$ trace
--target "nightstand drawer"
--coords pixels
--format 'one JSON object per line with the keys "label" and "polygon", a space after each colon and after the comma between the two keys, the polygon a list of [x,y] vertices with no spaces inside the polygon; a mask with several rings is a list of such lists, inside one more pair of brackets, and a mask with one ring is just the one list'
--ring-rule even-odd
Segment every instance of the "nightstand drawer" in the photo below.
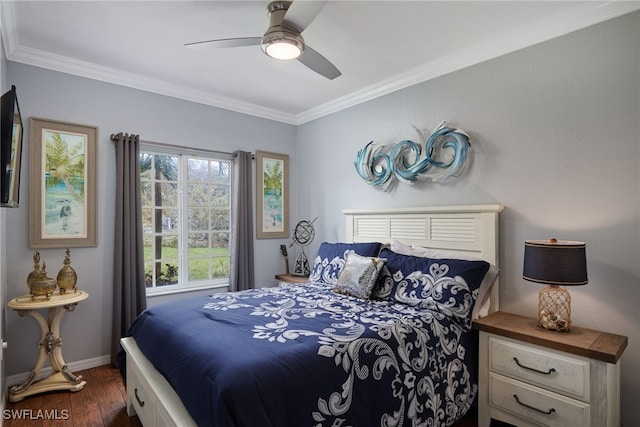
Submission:
{"label": "nightstand drawer", "polygon": [[496,374],[491,373],[489,380],[490,405],[517,415],[526,420],[550,427],[581,427],[590,425],[590,409],[588,404],[572,399]]}
{"label": "nightstand drawer", "polygon": [[548,350],[531,345],[526,346],[517,344],[511,341],[491,336],[489,340],[490,364],[490,370],[517,379],[566,395],[577,398],[586,402],[590,402],[590,365],[589,361],[571,357]]}

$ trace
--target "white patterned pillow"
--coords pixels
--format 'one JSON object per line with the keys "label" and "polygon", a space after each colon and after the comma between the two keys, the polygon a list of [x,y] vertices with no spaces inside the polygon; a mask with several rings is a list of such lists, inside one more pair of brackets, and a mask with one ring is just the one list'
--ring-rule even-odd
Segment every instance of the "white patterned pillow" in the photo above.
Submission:
{"label": "white patterned pillow", "polygon": [[365,257],[352,252],[347,254],[344,266],[338,277],[334,290],[335,292],[367,300],[371,298],[372,293],[378,277],[387,259],[375,257]]}
{"label": "white patterned pillow", "polygon": [[316,282],[327,283],[335,285],[342,269],[345,263],[346,254],[354,252],[362,256],[377,256],[380,250],[382,244],[377,242],[353,243],[335,243],[323,242],[320,246],[309,276],[309,282]]}

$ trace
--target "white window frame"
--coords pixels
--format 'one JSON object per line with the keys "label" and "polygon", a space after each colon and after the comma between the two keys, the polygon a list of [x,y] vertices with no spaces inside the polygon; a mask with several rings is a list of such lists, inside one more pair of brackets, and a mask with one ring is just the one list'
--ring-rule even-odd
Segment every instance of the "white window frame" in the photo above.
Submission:
{"label": "white window frame", "polygon": [[[213,160],[230,161],[230,195],[231,199],[230,208],[230,221],[233,221],[233,164],[234,158],[231,153],[226,153],[155,143],[141,142],[140,147],[141,152],[153,154],[177,156],[180,162],[178,180],[179,185],[178,192],[178,213],[180,217],[178,247],[178,284],[150,287],[145,288],[147,297],[210,289],[229,288],[229,277],[216,279],[195,283],[187,283],[188,277],[188,269],[183,267],[188,263],[184,257],[188,240],[188,231],[183,228],[188,222],[188,212],[186,198],[183,194],[183,189],[187,179],[187,163],[188,157],[193,157]],[[229,250],[231,250],[231,233],[234,225],[230,223]]]}

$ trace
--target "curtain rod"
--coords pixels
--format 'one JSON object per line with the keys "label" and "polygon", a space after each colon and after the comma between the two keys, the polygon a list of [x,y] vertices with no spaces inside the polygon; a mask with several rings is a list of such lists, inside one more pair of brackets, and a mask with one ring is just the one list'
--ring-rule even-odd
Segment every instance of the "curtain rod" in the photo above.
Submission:
{"label": "curtain rod", "polygon": [[[230,156],[236,157],[236,154],[232,152],[228,152],[216,150],[205,149],[189,147],[181,146],[173,144],[164,143],[144,140],[140,140],[141,143],[156,145],[169,148],[187,150],[195,150],[215,154]],[[117,134],[110,134],[110,140],[115,142],[118,138],[117,139]],[[252,159],[255,159],[255,154],[251,153]]]}

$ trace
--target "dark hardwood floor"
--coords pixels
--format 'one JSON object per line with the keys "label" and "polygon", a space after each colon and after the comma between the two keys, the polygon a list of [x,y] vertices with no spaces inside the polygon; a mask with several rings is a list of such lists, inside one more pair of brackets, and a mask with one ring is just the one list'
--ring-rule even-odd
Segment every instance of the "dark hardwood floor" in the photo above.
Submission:
{"label": "dark hardwood floor", "polygon": [[74,373],[81,376],[88,382],[83,389],[77,392],[71,392],[65,391],[44,393],[28,397],[21,401],[13,403],[8,402],[3,413],[3,426],[8,427],[100,427],[104,426],[117,427],[142,427],[138,417],[128,417],[125,409],[126,391],[118,370],[107,365],[98,367]]}
{"label": "dark hardwood floor", "polygon": [[[13,403],[8,402],[3,417],[3,427],[142,427],[138,417],[128,417],[125,409],[126,391],[118,370],[108,365],[98,367],[77,372],[87,383],[81,392],[50,392],[28,397],[21,401]],[[453,427],[477,427],[477,422],[469,417],[456,423]]]}

